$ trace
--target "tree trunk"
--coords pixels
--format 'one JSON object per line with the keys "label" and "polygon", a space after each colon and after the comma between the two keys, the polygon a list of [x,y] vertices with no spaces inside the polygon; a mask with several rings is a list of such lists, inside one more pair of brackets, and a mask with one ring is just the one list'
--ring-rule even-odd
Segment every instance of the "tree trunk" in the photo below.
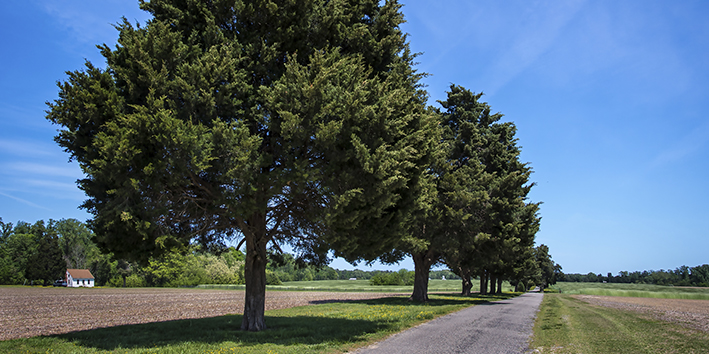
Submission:
{"label": "tree trunk", "polygon": [[469,270],[465,269],[461,269],[460,274],[461,274],[462,284],[462,293],[460,293],[464,296],[469,296],[472,288],[471,273]]}
{"label": "tree trunk", "polygon": [[495,294],[496,292],[495,286],[496,286],[497,277],[495,274],[491,273],[490,274],[490,282],[489,280],[490,289],[489,293],[491,294]]}
{"label": "tree trunk", "polygon": [[498,277],[497,281],[497,294],[501,294],[502,292],[502,285],[503,281],[502,277]]}
{"label": "tree trunk", "polygon": [[433,252],[427,249],[427,251],[416,253],[412,253],[412,257],[414,261],[415,268],[414,287],[410,300],[422,302],[428,302],[428,296],[427,291],[430,268],[434,261]]}
{"label": "tree trunk", "polygon": [[266,267],[267,263],[267,255],[266,248],[268,241],[266,237],[266,233],[265,216],[262,221],[258,220],[255,225],[251,223],[253,233],[244,233],[246,238],[245,275],[245,300],[244,311],[241,329],[245,331],[260,331],[266,329],[264,312],[265,312]]}
{"label": "tree trunk", "polygon": [[127,278],[125,274],[122,275],[123,284],[123,288],[126,288],[126,278]]}
{"label": "tree trunk", "polygon": [[480,279],[480,294],[483,295],[487,294],[487,277],[488,275],[486,270],[482,270],[481,272]]}

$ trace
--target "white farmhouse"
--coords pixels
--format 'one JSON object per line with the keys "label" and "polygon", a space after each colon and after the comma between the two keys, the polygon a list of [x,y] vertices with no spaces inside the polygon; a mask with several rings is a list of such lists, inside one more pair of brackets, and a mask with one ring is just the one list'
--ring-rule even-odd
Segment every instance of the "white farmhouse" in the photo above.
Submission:
{"label": "white farmhouse", "polygon": [[94,287],[95,279],[88,269],[67,269],[66,274],[67,287]]}

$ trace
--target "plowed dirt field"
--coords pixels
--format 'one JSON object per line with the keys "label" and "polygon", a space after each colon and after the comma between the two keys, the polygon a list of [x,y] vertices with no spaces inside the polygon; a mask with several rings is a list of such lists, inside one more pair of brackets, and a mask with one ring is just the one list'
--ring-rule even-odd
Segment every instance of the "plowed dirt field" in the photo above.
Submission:
{"label": "plowed dirt field", "polygon": [[684,326],[702,331],[709,332],[709,300],[658,299],[651,298],[618,297],[583,295],[577,295],[574,297],[595,305],[628,310],[645,313],[662,320],[678,323]]}
{"label": "plowed dirt field", "polygon": [[[231,290],[182,289],[160,288],[137,289],[105,288],[52,288],[0,287],[0,340],[65,333],[96,328],[193,318],[201,318],[243,313],[244,291]],[[271,291],[266,293],[266,310],[279,309],[325,302],[379,298],[394,295],[383,293],[307,292]]]}

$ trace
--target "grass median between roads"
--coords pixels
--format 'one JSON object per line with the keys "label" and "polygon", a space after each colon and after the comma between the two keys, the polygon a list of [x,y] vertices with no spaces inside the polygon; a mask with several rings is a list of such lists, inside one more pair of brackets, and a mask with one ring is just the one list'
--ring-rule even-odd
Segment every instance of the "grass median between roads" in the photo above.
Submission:
{"label": "grass median between roads", "polygon": [[534,335],[530,348],[536,349],[538,353],[689,353],[709,353],[709,333],[688,329],[677,324],[652,318],[650,315],[629,310],[595,306],[566,294],[545,294],[534,327]]}
{"label": "grass median between roads", "polygon": [[431,301],[425,304],[411,302],[405,296],[370,300],[325,303],[266,312],[267,330],[255,333],[239,331],[242,315],[233,315],[208,318],[111,327],[51,336],[0,341],[0,353],[93,353],[106,352],[129,353],[333,353],[342,352],[380,340],[389,335],[437,317],[476,304],[513,297],[519,294],[506,293],[496,296],[430,295]]}

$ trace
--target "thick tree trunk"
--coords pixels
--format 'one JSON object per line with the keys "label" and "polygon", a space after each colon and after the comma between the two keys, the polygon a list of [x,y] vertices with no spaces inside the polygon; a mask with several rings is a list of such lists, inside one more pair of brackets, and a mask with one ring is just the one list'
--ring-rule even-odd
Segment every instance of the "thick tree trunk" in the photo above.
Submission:
{"label": "thick tree trunk", "polygon": [[491,294],[495,294],[496,292],[496,288],[495,290],[497,278],[496,274],[490,273],[490,279],[489,283],[490,287],[489,293]]}
{"label": "thick tree trunk", "polygon": [[430,269],[431,266],[434,262],[433,252],[428,250],[424,252],[412,253],[412,257],[414,261],[415,268],[414,287],[410,300],[422,302],[428,302],[428,296],[427,291]]}
{"label": "thick tree trunk", "polygon": [[481,272],[480,279],[480,294],[482,295],[487,294],[487,280],[488,274],[486,270],[482,270]]}
{"label": "thick tree trunk", "polygon": [[471,272],[468,270],[461,269],[460,272],[462,280],[462,293],[460,293],[464,296],[469,296],[471,292],[472,286],[471,276]]}
{"label": "thick tree trunk", "polygon": [[250,235],[246,233],[245,280],[245,299],[244,312],[241,329],[247,331],[258,331],[266,329],[264,312],[265,312],[266,267],[267,263],[267,255],[266,248],[268,241],[266,237],[265,218],[262,226],[257,224],[252,230],[259,230]]}
{"label": "thick tree trunk", "polygon": [[502,277],[498,277],[497,282],[497,294],[501,294],[502,292],[502,285],[503,281]]}

